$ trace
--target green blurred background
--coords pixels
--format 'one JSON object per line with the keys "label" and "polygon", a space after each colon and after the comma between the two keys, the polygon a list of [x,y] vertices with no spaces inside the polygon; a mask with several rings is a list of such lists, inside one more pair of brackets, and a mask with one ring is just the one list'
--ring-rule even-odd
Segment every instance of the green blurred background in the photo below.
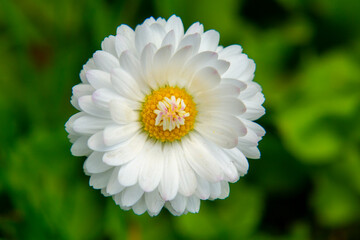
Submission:
{"label": "green blurred background", "polygon": [[[127,1],[65,0],[0,0],[0,239],[184,239],[305,240],[309,239],[360,240],[360,1],[356,0],[225,0],[221,1],[203,0],[131,0]],[[70,105],[71,88],[80,81],[78,75],[83,65],[99,47],[105,36],[116,33],[116,27],[122,23],[134,27],[150,16],[167,18],[174,13],[181,17],[186,28],[196,21],[203,23],[206,29],[216,29],[221,33],[221,45],[238,43],[257,64],[255,80],[261,84],[266,98],[267,114],[258,121],[268,132],[260,144],[261,160],[250,160],[249,173],[236,184],[231,184],[231,195],[225,200],[201,202],[200,213],[174,217],[164,209],[158,217],[151,218],[147,214],[138,217],[131,211],[126,212],[117,207],[111,198],[106,198],[88,185],[88,177],[83,174],[82,166],[84,159],[71,156],[69,143],[64,130],[64,122],[77,111]]]}

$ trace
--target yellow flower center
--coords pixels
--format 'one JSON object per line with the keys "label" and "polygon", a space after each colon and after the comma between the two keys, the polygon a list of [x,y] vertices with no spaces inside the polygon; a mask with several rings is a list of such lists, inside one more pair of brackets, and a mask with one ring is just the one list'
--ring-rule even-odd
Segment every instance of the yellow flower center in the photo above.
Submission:
{"label": "yellow flower center", "polygon": [[154,138],[163,142],[167,141],[171,142],[175,140],[179,140],[194,128],[195,117],[197,113],[196,108],[191,96],[183,89],[176,87],[165,87],[154,91],[146,97],[141,113],[141,118],[144,128],[144,130],[148,132],[150,137]]}

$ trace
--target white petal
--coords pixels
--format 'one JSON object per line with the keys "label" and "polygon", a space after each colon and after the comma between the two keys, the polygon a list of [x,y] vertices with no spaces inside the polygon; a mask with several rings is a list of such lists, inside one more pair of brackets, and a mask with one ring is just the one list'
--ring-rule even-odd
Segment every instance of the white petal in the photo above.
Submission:
{"label": "white petal", "polygon": [[121,145],[119,147],[112,151],[106,152],[103,158],[103,161],[107,164],[113,166],[117,166],[122,165],[134,159],[142,150],[147,139],[147,135],[141,133],[134,136],[128,141]]}
{"label": "white petal", "polygon": [[116,204],[117,205],[121,206],[121,193],[122,195],[121,191],[120,193],[113,195],[112,196],[112,197]]}
{"label": "white petal", "polygon": [[73,95],[79,98],[79,97],[87,95],[91,95],[95,90],[91,85],[87,84],[76,84],[72,89],[72,91]]}
{"label": "white petal", "polygon": [[195,192],[197,185],[196,176],[191,168],[188,163],[182,149],[179,144],[174,142],[173,145],[175,153],[177,160],[179,172],[179,193],[180,193],[185,196],[189,196],[193,194]]}
{"label": "white petal", "polygon": [[236,97],[239,95],[240,91],[240,89],[233,85],[227,84],[221,84],[218,86],[210,90],[199,93],[196,97],[198,102],[207,102],[208,99],[213,98],[221,98],[225,96],[232,97]]}
{"label": "white petal", "polygon": [[133,41],[135,36],[135,34],[132,28],[131,28],[127,25],[125,24],[121,24],[117,29],[117,35],[121,35]]}
{"label": "white petal", "polygon": [[102,195],[103,193],[103,196],[107,197],[112,196],[112,195],[106,192],[106,188],[102,188],[100,191]]}
{"label": "white petal", "polygon": [[131,75],[134,80],[138,83],[138,89],[141,90],[141,88],[139,88],[143,83],[142,77],[141,75],[141,71],[139,71],[140,67],[140,64],[138,58],[130,51],[125,51],[121,54],[120,58],[120,62],[121,68],[125,70],[127,73]]}
{"label": "white petal", "polygon": [[135,45],[138,52],[140,54],[143,50],[146,45],[151,42],[152,36],[152,32],[149,27],[150,26],[144,25],[139,25],[141,26],[137,26],[135,30]]}
{"label": "white petal", "polygon": [[110,146],[112,146],[116,144],[120,144],[128,140],[133,136],[140,130],[141,126],[138,122],[128,123],[130,124],[120,125],[109,125],[105,127],[104,132],[104,141],[105,145]]}
{"label": "white petal", "polygon": [[221,193],[219,197],[220,199],[224,199],[229,196],[230,190],[228,182],[224,181],[222,181],[221,183],[220,181],[221,187]]}
{"label": "white petal", "polygon": [[168,74],[167,80],[169,85],[172,86],[178,86],[182,87],[186,85],[189,81],[190,82],[191,78],[184,78],[183,76],[183,72],[189,71],[189,69],[185,69],[184,65],[191,56],[193,51],[193,47],[191,46],[186,46],[176,52],[169,61],[168,70],[167,74]]}
{"label": "white petal", "polygon": [[228,70],[230,66],[230,62],[223,60],[218,60],[212,63],[210,63],[210,66],[215,68],[219,73],[221,75],[222,75]]}
{"label": "white petal", "polygon": [[138,83],[134,80],[135,79],[126,72],[120,68],[116,68],[115,70],[114,68],[111,74],[111,82],[114,87],[120,94],[122,96],[129,99],[136,101],[142,101],[145,97],[140,90]]}
{"label": "white petal", "polygon": [[86,72],[86,76],[89,82],[95,89],[104,88],[112,88],[112,86],[110,80],[110,74],[107,72],[106,72],[99,70],[90,70]]}
{"label": "white petal", "polygon": [[110,121],[112,120],[95,117],[88,115],[86,115],[79,118],[74,121],[73,126],[74,131],[75,131],[82,134],[93,134],[105,128],[105,126],[106,126],[112,122]]}
{"label": "white petal", "polygon": [[93,56],[95,64],[99,69],[107,72],[111,72],[112,69],[120,66],[119,63],[118,59],[111,54],[107,52],[103,51],[96,51]]}
{"label": "white petal", "polygon": [[116,37],[115,44],[116,56],[119,57],[120,57],[120,56],[124,51],[129,50],[128,45],[128,39],[125,39],[127,38],[121,35],[117,35]]}
{"label": "white petal", "polygon": [[192,46],[193,53],[197,53],[199,49],[201,40],[201,35],[197,33],[193,33],[195,34],[188,35],[183,38],[179,44],[178,49],[180,49],[186,46]]}
{"label": "white petal", "polygon": [[167,45],[162,47],[155,53],[154,58],[154,67],[158,69],[167,65],[171,56],[172,48],[172,46],[171,45]]}
{"label": "white petal", "polygon": [[238,149],[236,148],[232,148],[234,149],[224,149],[224,150],[228,155],[231,159],[231,160],[234,164],[238,170],[241,176],[246,174],[248,170],[249,166],[248,162],[246,158],[242,152]]}
{"label": "white petal", "polygon": [[239,175],[237,168],[229,155],[225,153],[224,149],[215,148],[211,148],[216,151],[214,151],[214,155],[216,155],[219,162],[220,167],[222,170],[224,174],[224,180],[228,181],[229,182],[234,182],[238,181],[240,176]]}
{"label": "white petal", "polygon": [[78,98],[77,97],[73,95],[74,96],[71,96],[70,102],[74,107],[75,108],[80,111],[81,111],[80,106],[78,104]]}
{"label": "white petal", "polygon": [[123,35],[117,35],[115,40],[115,44],[116,56],[119,57],[120,57],[123,52],[126,51],[131,50],[129,51],[134,50],[134,48],[133,44],[130,39]]}
{"label": "white petal", "polygon": [[107,185],[105,191],[108,194],[112,195],[117,194],[124,190],[125,187],[120,184],[118,180],[119,167],[115,167],[114,169],[113,167],[113,171],[110,177]]}
{"label": "white petal", "polygon": [[257,134],[257,136],[261,137],[264,136],[266,132],[265,132],[264,128],[263,128],[258,124],[254,122],[250,121],[246,119],[240,118],[244,123],[245,125],[246,123],[246,126]]}
{"label": "white petal", "polygon": [[218,46],[219,42],[220,36],[218,32],[214,30],[208,30],[210,31],[206,31],[201,37],[201,43],[200,47],[199,52],[206,51],[215,51]]}
{"label": "white petal", "polygon": [[67,121],[65,125],[65,129],[69,134],[78,135],[79,137],[79,134],[74,131],[73,127],[73,123],[79,118],[83,116],[85,116],[87,115],[83,112],[79,112],[70,117],[68,121]]}
{"label": "white petal", "polygon": [[180,39],[183,37],[184,33],[184,29],[183,24],[180,18],[174,15],[172,15],[168,20],[166,24],[165,29],[167,32],[172,31],[174,31],[174,34],[176,42],[175,42],[176,44],[179,43]]}
{"label": "white petal", "polygon": [[110,118],[110,113],[107,111],[103,109],[98,107],[93,103],[92,98],[90,95],[86,95],[79,98],[79,100],[78,100],[80,108],[85,112],[93,116],[101,118]]}
{"label": "white petal", "polygon": [[108,171],[96,174],[92,174],[90,177],[89,184],[91,186],[95,189],[101,189],[105,187],[108,183],[109,180],[112,173],[112,169],[108,170]]}
{"label": "white petal", "polygon": [[206,123],[198,123],[196,127],[196,131],[198,132],[204,137],[208,139],[217,144],[217,145],[228,149],[236,147],[238,142],[238,137],[235,133],[231,131],[231,129],[226,126],[222,125],[213,125]]}
{"label": "white petal", "polygon": [[135,111],[126,105],[126,102],[119,100],[112,100],[109,105],[111,117],[116,123],[121,124],[127,124],[133,122],[135,122],[139,120],[139,113]]}
{"label": "white petal", "polygon": [[182,143],[184,151],[186,155],[188,163],[195,172],[201,177],[209,181],[215,182],[222,179],[222,172],[217,160],[213,157],[209,151],[203,146],[203,142],[200,136],[196,134],[192,134],[191,137],[182,139]]}
{"label": "white petal", "polygon": [[245,136],[247,133],[247,129],[245,125],[237,118],[232,115],[228,114],[221,114],[214,112],[210,112],[206,113],[200,113],[197,117],[197,121],[198,119],[199,123],[203,123],[215,126],[222,126],[220,125],[226,126],[233,132],[238,136]]}
{"label": "white petal", "polygon": [[94,104],[105,109],[109,109],[109,105],[112,100],[119,100],[123,101],[126,105],[133,109],[141,109],[142,106],[140,102],[132,101],[132,100],[121,97],[119,94],[112,90],[102,88],[104,89],[99,89],[94,92],[92,96],[92,101],[93,99]]}
{"label": "white petal", "polygon": [[161,47],[169,45],[174,46],[175,46],[176,42],[175,34],[174,30],[171,30],[171,31],[167,33],[163,40],[161,44]]}
{"label": "white petal", "polygon": [[199,198],[205,200],[209,198],[210,194],[210,185],[208,181],[200,177],[198,177],[197,180],[198,182],[196,194]]}
{"label": "white petal", "polygon": [[158,191],[152,191],[154,192],[149,192],[145,193],[145,201],[148,209],[152,214],[153,216],[158,214],[164,205],[165,202],[164,201],[161,197]]}
{"label": "white petal", "polygon": [[105,145],[104,140],[104,136],[103,131],[101,131],[96,133],[89,138],[88,143],[87,143],[90,149],[101,152],[110,151],[115,149],[119,146],[117,145],[109,146]]}
{"label": "white petal", "polygon": [[203,25],[198,22],[193,23],[191,26],[190,26],[186,32],[185,36],[186,35],[190,35],[196,33],[202,34],[204,32],[204,28]]}
{"label": "white petal", "polygon": [[139,156],[133,160],[124,165],[122,165],[119,172],[118,179],[121,185],[126,186],[126,187],[131,186],[137,183],[140,169],[143,163],[147,159],[143,159],[145,156],[145,154],[139,154]]}
{"label": "white petal", "polygon": [[116,56],[115,43],[115,36],[111,35],[108,37],[107,37],[102,41],[101,46],[102,50],[103,50],[115,56]]}
{"label": "white petal", "polygon": [[241,117],[252,121],[256,120],[265,114],[265,108],[260,105],[251,103],[247,103],[246,106],[246,112],[244,112],[241,116]]}
{"label": "white petal", "polygon": [[181,69],[183,66],[185,64],[192,54],[193,50],[193,47],[191,46],[185,46],[177,51],[172,57],[169,64],[171,66],[176,67]]}
{"label": "white petal", "polygon": [[152,89],[156,89],[157,88],[157,84],[156,81],[153,76],[153,60],[155,53],[157,49],[155,45],[151,43],[147,44],[141,54],[140,60],[145,81]]}
{"label": "white petal", "polygon": [[243,49],[242,48],[240,45],[231,45],[229,46],[224,48],[219,51],[219,56],[220,58],[225,60],[229,58],[230,57],[241,54]]}
{"label": "white petal", "polygon": [[94,103],[95,104],[100,107],[106,109],[110,108],[109,107],[109,102],[114,99],[122,99],[119,95],[119,94],[112,90],[104,88],[103,88],[96,90],[92,95],[92,99]]}
{"label": "white petal", "polygon": [[241,145],[245,146],[254,147],[258,146],[258,141],[261,140],[261,136],[260,138],[256,133],[251,130],[249,130],[246,135],[239,138],[239,140],[238,144]]}
{"label": "white petal", "polygon": [[156,22],[154,18],[153,17],[149,17],[151,18],[148,18],[145,20],[143,25],[145,25],[145,24],[149,26],[150,25]]}
{"label": "white petal", "polygon": [[72,142],[72,144],[79,138],[78,134],[75,134],[69,133],[68,136],[67,136],[71,144]]}
{"label": "white petal", "polygon": [[151,34],[151,42],[152,42],[158,47],[160,47],[162,40],[163,40],[166,33],[164,28],[161,24],[155,23],[150,25],[150,29],[152,33]]}
{"label": "white petal", "polygon": [[102,161],[102,156],[103,158],[104,153],[98,152],[94,152],[92,153],[91,153],[84,163],[84,170],[85,168],[87,172],[92,173],[98,173],[103,172],[108,170],[113,167],[106,164]]}
{"label": "white petal", "polygon": [[221,186],[220,182],[216,182],[218,183],[210,183],[211,194],[210,195],[210,199],[214,199],[219,198],[219,197],[221,194]]}
{"label": "white petal", "polygon": [[144,213],[147,209],[147,207],[145,201],[145,197],[142,197],[132,208],[135,214],[140,215]]}
{"label": "white petal", "polygon": [[[91,58],[86,62],[87,63],[83,65],[83,69],[85,72],[92,69],[98,69],[95,63],[93,58]],[[87,81],[82,81],[85,83],[87,83]],[[81,80],[85,80],[87,79],[83,79]]]}
{"label": "white petal", "polygon": [[240,92],[245,90],[247,88],[247,84],[246,84],[243,82],[236,79],[228,78],[222,78],[222,83],[232,85],[237,88],[240,89]]}
{"label": "white petal", "polygon": [[260,92],[256,93],[254,96],[250,97],[252,98],[244,99],[244,101],[249,102],[251,101],[253,104],[259,105],[263,104],[265,100],[264,95]]}
{"label": "white petal", "polygon": [[234,78],[238,79],[243,73],[247,68],[249,64],[249,59],[246,54],[241,54],[239,55],[233,56],[226,59],[226,60],[230,62],[230,66],[228,70],[224,73],[223,77],[226,78]]}
{"label": "white petal", "polygon": [[79,74],[80,79],[82,83],[87,84],[88,84],[88,82],[86,78],[86,71],[83,69],[82,69]]}
{"label": "white petal", "polygon": [[260,152],[258,148],[256,147],[250,147],[238,145],[238,149],[248,158],[255,159],[259,159],[260,157]]}
{"label": "white petal", "polygon": [[[262,90],[260,85],[254,82],[249,82],[245,84],[247,84],[247,88],[243,91],[242,91],[240,95],[241,99],[250,99],[256,95],[257,94],[261,92],[261,90]],[[260,105],[262,103],[261,101]]]}
{"label": "white petal", "polygon": [[223,97],[225,98],[213,99],[215,98],[210,98],[205,102],[197,102],[198,104],[198,111],[211,112],[222,112],[234,115],[238,115],[243,114],[246,110],[246,108],[244,104],[241,100],[231,97]]}
{"label": "white petal", "polygon": [[150,146],[146,146],[146,148],[150,147],[151,148],[148,152],[147,150],[146,160],[142,164],[139,176],[139,184],[144,191],[146,192],[150,192],[154,190],[159,184],[163,173],[164,165],[164,159],[161,147],[161,144],[153,143],[149,144]]}
{"label": "white petal", "polygon": [[151,43],[148,43],[144,48],[144,49],[141,54],[140,58],[140,62],[144,72],[144,75],[147,75],[150,71],[152,67],[153,60],[156,50],[157,50],[155,45]]}
{"label": "white petal", "polygon": [[256,67],[255,62],[251,59],[249,59],[247,68],[243,71],[239,77],[239,80],[246,81],[250,81],[254,78],[254,74]]}
{"label": "white petal", "polygon": [[189,197],[187,201],[187,205],[186,208],[189,212],[194,213],[195,213],[199,212],[200,206],[200,199],[197,197],[193,195],[194,196]]}
{"label": "white petal", "polygon": [[216,69],[210,67],[206,67],[197,72],[194,77],[188,89],[192,92],[198,92],[205,91],[211,89],[215,87],[219,84],[221,79],[219,74],[216,70]]}
{"label": "white petal", "polygon": [[166,84],[167,84],[167,70],[166,70],[169,63],[169,60],[171,56],[172,52],[172,45],[168,45],[161,48],[155,53],[153,61],[153,67],[152,71],[154,79],[158,82],[158,86],[162,86]]}
{"label": "white petal", "polygon": [[248,106],[249,109],[259,110],[263,107],[261,106],[265,100],[264,96],[260,91],[253,96],[251,98],[243,99],[244,104]]}
{"label": "white petal", "polygon": [[179,186],[179,172],[174,151],[172,151],[172,145],[165,145],[164,148],[164,168],[163,175],[160,182],[159,189],[160,194],[165,201],[167,201],[171,200],[176,196]]}
{"label": "white petal", "polygon": [[175,200],[170,201],[171,205],[175,211],[180,212],[178,213],[183,213],[185,210],[185,208],[187,204],[187,197],[182,196],[184,195],[179,194],[173,199]]}
{"label": "white petal", "polygon": [[156,19],[156,23],[157,23],[163,27],[165,27],[166,23],[166,19],[162,18],[163,17],[159,17]]}
{"label": "white petal", "polygon": [[206,51],[195,55],[186,63],[185,68],[190,68],[194,70],[195,71],[197,71],[205,67],[207,67],[211,64],[216,62],[218,57],[218,54],[215,52],[210,51]]}
{"label": "white petal", "polygon": [[88,136],[83,136],[79,138],[72,144],[71,151],[72,155],[77,156],[85,156],[89,155],[92,151],[89,148],[87,144],[87,142],[89,138]]}
{"label": "white petal", "polygon": [[168,201],[169,202],[165,202],[165,206],[170,213],[175,216],[179,216],[183,214],[184,213],[182,213],[175,211],[173,207],[172,207],[170,202]]}
{"label": "white petal", "polygon": [[144,193],[144,192],[137,183],[134,185],[125,189],[122,194],[121,197],[121,201],[124,206],[128,206],[128,207],[132,206],[138,202]]}
{"label": "white petal", "polygon": [[[234,163],[233,156],[229,156],[231,155],[226,151],[228,149],[220,148],[213,143],[209,142],[205,142],[202,144],[206,149],[206,151],[210,154],[216,159],[219,166],[223,174],[221,179],[219,180],[225,180],[229,182],[234,182],[238,180],[239,178],[239,174],[237,170],[237,168]],[[233,148],[231,149],[235,149],[237,148]]]}

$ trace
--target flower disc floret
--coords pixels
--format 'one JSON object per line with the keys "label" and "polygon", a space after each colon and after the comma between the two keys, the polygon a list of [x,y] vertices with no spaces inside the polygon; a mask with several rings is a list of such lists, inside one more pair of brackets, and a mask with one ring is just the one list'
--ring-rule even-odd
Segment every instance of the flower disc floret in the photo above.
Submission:
{"label": "flower disc floret", "polygon": [[141,112],[141,120],[143,124],[143,129],[153,138],[164,142],[166,141],[171,142],[177,140],[179,140],[190,132],[194,127],[195,120],[197,113],[195,104],[193,101],[191,96],[183,89],[176,87],[165,87],[154,91],[147,96]]}

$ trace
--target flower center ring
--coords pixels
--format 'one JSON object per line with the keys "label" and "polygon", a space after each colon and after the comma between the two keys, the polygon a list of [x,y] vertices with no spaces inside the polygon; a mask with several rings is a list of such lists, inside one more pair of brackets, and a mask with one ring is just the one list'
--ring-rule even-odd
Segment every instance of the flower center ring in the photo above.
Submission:
{"label": "flower center ring", "polygon": [[171,142],[175,140],[179,140],[193,129],[197,113],[196,106],[191,97],[185,90],[177,87],[164,87],[152,92],[146,98],[141,113],[140,112],[144,130],[149,133],[149,136],[163,142]]}

